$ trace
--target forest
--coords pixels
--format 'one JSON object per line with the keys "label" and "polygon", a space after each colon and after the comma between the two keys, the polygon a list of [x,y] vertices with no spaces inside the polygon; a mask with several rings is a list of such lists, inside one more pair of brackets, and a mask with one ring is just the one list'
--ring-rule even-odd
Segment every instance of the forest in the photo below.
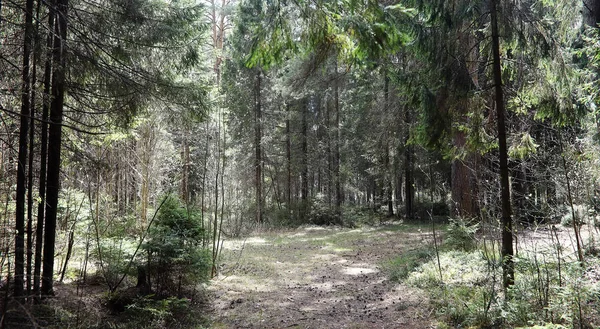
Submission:
{"label": "forest", "polygon": [[600,0],[0,0],[0,328],[600,328],[600,190]]}

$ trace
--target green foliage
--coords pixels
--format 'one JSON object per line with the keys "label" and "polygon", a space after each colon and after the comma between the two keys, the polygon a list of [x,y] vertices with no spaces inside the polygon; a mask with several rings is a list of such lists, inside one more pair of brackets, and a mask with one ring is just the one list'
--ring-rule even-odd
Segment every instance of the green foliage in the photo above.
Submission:
{"label": "green foliage", "polygon": [[520,138],[515,138],[515,140],[509,148],[508,152],[511,157],[518,159],[525,159],[528,155],[537,153],[535,152],[539,146],[535,142],[532,137],[528,132],[523,132]]}
{"label": "green foliage", "polygon": [[425,219],[429,220],[430,214],[435,217],[439,216],[442,217],[446,217],[450,215],[450,210],[447,203],[443,201],[436,201],[432,202],[428,200],[420,202],[415,202],[413,205],[413,211],[416,217],[425,220]]}
{"label": "green foliage", "polygon": [[595,278],[586,273],[593,273],[599,262],[597,258],[588,259],[589,263],[583,268],[576,262],[561,262],[561,277],[559,277],[558,264],[555,251],[549,250],[521,251],[521,257],[515,260],[516,281],[505,296],[501,286],[501,266],[498,249],[490,251],[447,251],[440,253],[440,262],[442,277],[441,283],[437,260],[433,258],[416,267],[406,277],[406,283],[426,290],[429,294],[438,318],[443,322],[441,326],[487,328],[485,327],[512,328],[516,327],[537,328],[592,327],[590,323],[598,319],[597,305],[600,301],[600,291]]}
{"label": "green foliage", "polygon": [[120,235],[116,236],[100,238],[97,246],[93,251],[91,255],[96,261],[96,263],[100,268],[100,273],[109,288],[115,287],[122,277],[126,270],[129,270],[128,275],[135,275],[134,269],[128,268],[127,267],[136,248],[136,241],[126,236]]}
{"label": "green foliage", "polygon": [[334,204],[328,204],[328,203],[323,194],[318,194],[311,200],[310,211],[308,217],[308,221],[313,224],[318,225],[341,225],[342,221],[339,212],[335,208]]}
{"label": "green foliage", "polygon": [[426,262],[432,257],[432,252],[431,248],[425,247],[422,248],[406,251],[402,253],[398,256],[390,260],[383,265],[384,270],[392,281],[401,281],[407,278],[409,274],[413,272],[417,267]]}
{"label": "green foliage", "polygon": [[125,315],[130,319],[130,327],[134,323],[138,323],[147,328],[163,328],[167,326],[171,327],[177,323],[177,317],[187,313],[189,310],[189,300],[172,297],[164,299],[157,299],[152,295],[140,297],[135,299],[132,304],[128,305]]}
{"label": "green foliage", "polygon": [[189,299],[172,297],[164,298],[159,298],[155,295],[137,296],[139,295],[130,295],[130,290],[115,293],[108,296],[109,304],[116,302],[121,303],[121,309],[119,314],[118,321],[110,321],[100,328],[174,328],[195,328],[198,326],[202,327],[206,320],[198,311],[193,309]]}
{"label": "green foliage", "polygon": [[171,292],[179,291],[181,285],[193,284],[207,281],[209,277],[209,272],[211,265],[209,252],[201,247],[205,232],[202,228],[201,218],[199,213],[193,210],[184,208],[178,199],[172,196],[167,196],[158,212],[156,219],[149,231],[148,242],[143,245],[148,254],[148,273],[154,277],[160,292]]}
{"label": "green foliage", "polygon": [[[376,1],[358,1],[354,0],[334,1],[302,1],[295,2],[293,6],[284,7],[279,4],[259,1],[246,1],[241,4],[245,35],[252,35],[252,44],[247,63],[249,67],[258,66],[268,68],[283,61],[286,55],[301,52],[323,56],[334,50],[338,52],[341,58],[349,62],[374,61],[386,55],[395,53],[401,45],[408,43],[412,38],[406,23],[407,19],[415,15],[416,11],[401,4],[383,7]],[[293,28],[292,21],[301,27],[299,38]],[[257,18],[247,19],[251,16]]]}
{"label": "green foliage", "polygon": [[477,246],[475,235],[479,227],[479,225],[474,218],[470,220],[463,218],[459,218],[455,219],[450,219],[450,223],[448,226],[446,233],[445,245],[452,249],[467,251],[474,250]]}
{"label": "green foliage", "polygon": [[378,224],[385,220],[385,217],[381,213],[374,211],[370,207],[344,206],[342,206],[342,225],[346,227],[352,227],[350,228],[359,227],[366,225],[372,226]]}

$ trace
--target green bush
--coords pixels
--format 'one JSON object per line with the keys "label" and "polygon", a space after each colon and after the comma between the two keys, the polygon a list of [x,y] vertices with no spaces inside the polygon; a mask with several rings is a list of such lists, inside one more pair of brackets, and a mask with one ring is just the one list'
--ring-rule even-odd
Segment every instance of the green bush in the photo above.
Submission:
{"label": "green bush", "polygon": [[310,209],[308,218],[310,223],[317,225],[341,225],[342,223],[340,213],[336,209],[334,204],[328,204],[323,194],[319,193],[311,201]]}
{"label": "green bush", "polygon": [[452,249],[467,251],[474,250],[477,246],[477,242],[475,238],[475,233],[477,232],[479,225],[475,220],[469,220],[462,218],[451,219],[446,232],[446,236],[445,245]]}
{"label": "green bush", "polygon": [[431,202],[429,201],[423,201],[425,202],[415,203],[413,207],[414,214],[419,218],[424,219],[429,219],[431,213],[432,216],[442,216],[446,217],[450,215],[450,209],[447,203],[442,201]]}
{"label": "green bush", "polygon": [[142,247],[147,251],[148,257],[147,263],[148,269],[148,275],[152,278],[151,282],[157,286],[158,292],[171,294],[176,291],[179,293],[182,286],[199,282],[208,281],[211,264],[209,252],[201,247],[205,234],[202,228],[201,218],[197,212],[189,210],[183,207],[178,199],[168,196],[160,208],[155,221],[149,230],[148,242]]}
{"label": "green bush", "polygon": [[404,252],[404,253],[386,263],[383,267],[391,281],[399,281],[403,280],[420,265],[426,262],[431,258],[432,252],[429,248],[421,248]]}

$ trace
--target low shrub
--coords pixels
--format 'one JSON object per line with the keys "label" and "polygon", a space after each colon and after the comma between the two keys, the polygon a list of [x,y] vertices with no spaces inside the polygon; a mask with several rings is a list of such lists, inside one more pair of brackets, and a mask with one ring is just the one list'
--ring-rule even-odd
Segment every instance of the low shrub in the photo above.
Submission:
{"label": "low shrub", "polygon": [[319,193],[312,199],[309,212],[308,219],[311,224],[318,225],[341,225],[342,223],[340,213],[333,204],[329,204],[325,199],[323,194]]}
{"label": "low shrub", "polygon": [[155,285],[158,293],[169,295],[180,294],[182,286],[208,281],[211,263],[209,252],[201,247],[205,235],[199,214],[184,208],[180,201],[173,197],[167,197],[160,208],[155,221],[150,229],[147,242],[142,246],[147,253],[147,273],[151,278],[150,282]]}
{"label": "low shrub", "polygon": [[476,218],[471,220],[462,218],[458,218],[456,219],[450,219],[445,236],[445,246],[452,249],[467,251],[474,250],[477,246],[477,242],[475,235],[480,225],[476,222]]}
{"label": "low shrub", "polygon": [[432,255],[432,250],[429,248],[421,248],[404,252],[400,255],[390,260],[382,266],[386,272],[391,281],[401,281],[407,278],[409,274],[415,270],[420,265],[428,261]]}

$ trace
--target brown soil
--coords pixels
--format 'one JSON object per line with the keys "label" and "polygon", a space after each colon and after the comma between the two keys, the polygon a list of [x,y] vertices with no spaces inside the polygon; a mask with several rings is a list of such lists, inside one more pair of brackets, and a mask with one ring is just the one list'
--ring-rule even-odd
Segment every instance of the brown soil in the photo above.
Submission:
{"label": "brown soil", "polygon": [[388,260],[407,250],[413,249],[426,242],[427,235],[420,232],[417,227],[405,225],[390,225],[377,228],[349,229],[334,228],[306,227],[291,231],[259,234],[244,240],[225,241],[221,274],[209,287],[213,300],[213,327],[218,328],[432,328],[432,311],[423,293],[407,286],[389,281],[381,267]]}

